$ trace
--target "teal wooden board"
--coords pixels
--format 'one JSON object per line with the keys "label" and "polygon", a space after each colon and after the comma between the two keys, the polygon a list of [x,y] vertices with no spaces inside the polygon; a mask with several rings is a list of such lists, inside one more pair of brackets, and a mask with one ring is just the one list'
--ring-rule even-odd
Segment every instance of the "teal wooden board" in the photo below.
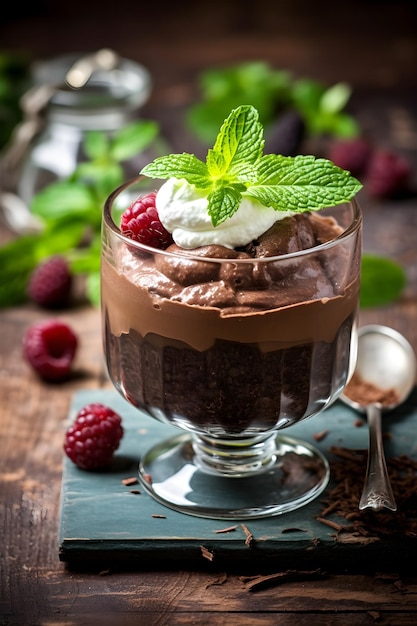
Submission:
{"label": "teal wooden board", "polygon": [[[417,555],[417,536],[383,539],[366,544],[337,541],[335,530],[317,521],[326,492],[311,503],[293,512],[265,519],[242,520],[234,522],[202,518],[177,512],[155,501],[140,485],[126,486],[121,481],[137,474],[138,459],[144,451],[171,435],[180,433],[178,429],[160,423],[129,405],[115,390],[81,390],[74,395],[67,422],[71,424],[77,411],[88,402],[101,402],[110,406],[122,416],[125,433],[112,465],[106,471],[88,472],[80,470],[65,456],[63,466],[59,539],[59,559],[71,563],[100,563],[104,566],[118,562],[141,568],[162,564],[168,568],[206,567],[209,562],[203,554],[205,548],[212,556],[211,567],[255,571],[299,567],[323,567],[337,570],[403,568],[413,564]],[[330,446],[339,446],[351,449],[365,449],[368,444],[368,428],[354,426],[359,416],[339,401],[320,415],[286,429],[286,434],[308,441],[330,458]],[[384,428],[392,434],[385,444],[387,457],[405,454],[417,459],[417,393],[415,389],[406,404],[396,411],[385,416]],[[328,430],[327,436],[317,443],[313,435]],[[221,533],[215,532],[234,525],[238,526],[233,532]],[[253,535],[253,542],[248,542],[244,527]],[[131,492],[137,488],[140,494]]]}

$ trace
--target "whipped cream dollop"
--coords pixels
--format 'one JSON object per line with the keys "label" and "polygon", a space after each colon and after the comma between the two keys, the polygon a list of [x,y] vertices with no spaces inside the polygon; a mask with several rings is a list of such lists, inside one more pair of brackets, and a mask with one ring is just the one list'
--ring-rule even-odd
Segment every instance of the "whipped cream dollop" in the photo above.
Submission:
{"label": "whipped cream dollop", "polygon": [[165,182],[159,190],[156,197],[156,206],[161,223],[172,235],[174,242],[182,248],[190,249],[213,244],[234,248],[246,245],[269,229],[275,222],[295,214],[291,211],[277,211],[270,207],[265,206],[256,201],[243,198],[238,210],[228,219],[214,227],[208,212],[208,198],[193,185],[182,179],[171,178]]}

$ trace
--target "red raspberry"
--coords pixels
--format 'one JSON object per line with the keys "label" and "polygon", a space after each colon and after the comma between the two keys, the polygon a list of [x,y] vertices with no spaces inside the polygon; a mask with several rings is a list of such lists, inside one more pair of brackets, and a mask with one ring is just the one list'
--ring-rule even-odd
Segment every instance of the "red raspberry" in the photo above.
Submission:
{"label": "red raspberry", "polygon": [[336,165],[341,168],[349,171],[352,175],[357,176],[364,172],[367,166],[372,153],[372,149],[370,144],[363,136],[348,140],[334,140],[330,145],[328,152],[328,158]]}
{"label": "red raspberry", "polygon": [[85,406],[79,411],[73,424],[68,429],[66,433],[63,447],[66,454],[79,468],[86,470],[98,469],[106,466],[111,462],[114,452],[118,447],[123,435],[120,416],[110,408],[99,403],[93,403]]}
{"label": "red raspberry", "polygon": [[130,238],[142,244],[161,249],[167,248],[173,241],[170,233],[164,227],[160,221],[155,203],[156,192],[152,192],[145,196],[137,199],[132,204],[123,214],[121,220],[121,231]]}
{"label": "red raspberry", "polygon": [[367,169],[364,181],[364,185],[367,189],[369,194],[374,197],[383,198],[391,197],[400,192],[406,191],[411,175],[412,170],[411,165],[405,157],[388,149],[381,149],[374,152]]}
{"label": "red raspberry", "polygon": [[60,381],[68,378],[76,351],[78,342],[76,336],[71,328],[66,324],[58,320],[45,320],[34,324],[26,330],[23,340],[23,354],[28,362],[42,379],[53,382]]}
{"label": "red raspberry", "polygon": [[27,293],[30,299],[42,307],[50,309],[63,307],[68,304],[72,283],[72,276],[66,259],[58,255],[51,257],[37,266],[30,276],[27,289]]}

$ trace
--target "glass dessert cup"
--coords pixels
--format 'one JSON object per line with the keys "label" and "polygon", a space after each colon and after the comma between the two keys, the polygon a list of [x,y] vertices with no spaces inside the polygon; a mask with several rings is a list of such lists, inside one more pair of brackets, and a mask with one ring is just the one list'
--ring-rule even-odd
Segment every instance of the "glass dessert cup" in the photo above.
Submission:
{"label": "glass dessert cup", "polygon": [[[158,501],[175,510],[202,517],[233,520],[265,517],[292,511],[315,499],[326,488],[329,478],[328,461],[315,446],[280,432],[321,412],[339,396],[349,380],[356,359],[355,326],[358,311],[362,220],[360,207],[355,200],[320,212],[320,217],[312,215],[313,231],[320,226],[323,242],[303,250],[279,256],[248,258],[222,248],[222,258],[197,256],[195,251],[165,251],[138,244],[120,233],[118,216],[135,198],[154,189],[156,182],[140,177],[115,190],[104,206],[102,240],[102,308],[104,349],[109,375],[116,389],[133,405],[158,421],[179,427],[179,435],[162,441],[140,458],[139,477],[145,489]],[[335,237],[326,242],[326,233],[335,220],[339,226]]]}

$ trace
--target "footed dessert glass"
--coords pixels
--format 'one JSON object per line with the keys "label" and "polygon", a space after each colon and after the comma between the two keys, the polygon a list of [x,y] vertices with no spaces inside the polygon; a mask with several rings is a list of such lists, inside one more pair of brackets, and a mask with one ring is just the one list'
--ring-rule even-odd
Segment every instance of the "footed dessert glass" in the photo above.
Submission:
{"label": "footed dessert glass", "polygon": [[[157,420],[179,427],[179,435],[162,441],[140,458],[139,475],[144,487],[156,500],[175,510],[202,517],[221,519],[244,519],[276,515],[297,509],[317,497],[326,487],[330,475],[327,460],[316,447],[281,431],[322,411],[338,397],[349,380],[356,359],[355,330],[359,296],[362,217],[360,207],[355,200],[311,216],[313,231],[319,225],[323,243],[289,254],[251,258],[231,250],[224,259],[198,255],[193,251],[164,251],[141,245],[123,235],[118,227],[120,215],[136,197],[153,190],[156,183],[141,176],[114,191],[104,206],[102,241],[102,307],[104,347],[108,371],[115,388],[133,405]],[[330,240],[326,230],[334,228],[335,219],[339,227]]]}

